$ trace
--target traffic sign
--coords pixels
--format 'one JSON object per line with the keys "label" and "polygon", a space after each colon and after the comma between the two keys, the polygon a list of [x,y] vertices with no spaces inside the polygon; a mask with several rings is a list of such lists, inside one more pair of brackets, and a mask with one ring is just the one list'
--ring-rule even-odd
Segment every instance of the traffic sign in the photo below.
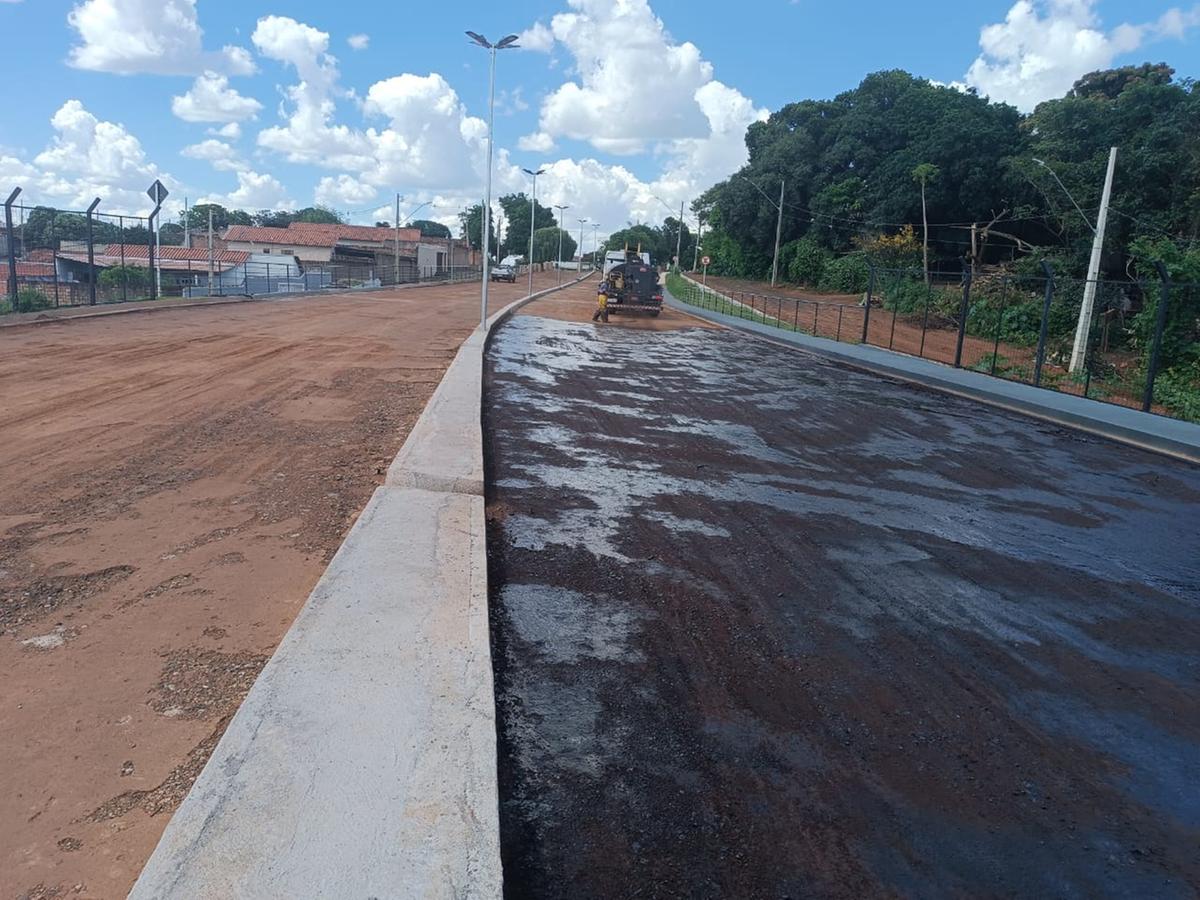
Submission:
{"label": "traffic sign", "polygon": [[707,254],[701,258],[701,261],[704,266],[708,266],[711,261],[709,256]]}
{"label": "traffic sign", "polygon": [[160,206],[170,193],[157,178],[147,191],[149,198]]}

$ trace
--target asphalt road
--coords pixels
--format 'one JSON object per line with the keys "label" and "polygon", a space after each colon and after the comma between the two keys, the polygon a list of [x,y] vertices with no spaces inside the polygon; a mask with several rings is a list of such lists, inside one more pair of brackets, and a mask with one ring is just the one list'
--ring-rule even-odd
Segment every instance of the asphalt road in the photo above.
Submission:
{"label": "asphalt road", "polygon": [[695,328],[649,331],[527,316],[513,318],[493,339],[486,376],[490,583],[501,751],[502,838],[507,890],[512,897],[1193,897],[1200,888],[1200,469],[851,370],[733,332]]}

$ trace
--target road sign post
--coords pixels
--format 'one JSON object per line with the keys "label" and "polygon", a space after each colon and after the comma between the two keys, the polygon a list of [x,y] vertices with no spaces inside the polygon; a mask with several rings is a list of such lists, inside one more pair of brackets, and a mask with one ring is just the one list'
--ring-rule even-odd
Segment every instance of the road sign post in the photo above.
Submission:
{"label": "road sign post", "polygon": [[702,285],[706,287],[707,272],[707,268],[710,263],[710,257],[706,255],[703,256],[701,261],[703,266]]}

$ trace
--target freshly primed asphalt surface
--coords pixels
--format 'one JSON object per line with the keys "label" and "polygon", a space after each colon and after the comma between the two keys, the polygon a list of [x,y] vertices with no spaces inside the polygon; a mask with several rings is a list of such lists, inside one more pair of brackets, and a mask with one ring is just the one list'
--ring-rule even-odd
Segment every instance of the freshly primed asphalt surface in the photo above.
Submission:
{"label": "freshly primed asphalt surface", "polygon": [[493,340],[485,375],[490,587],[500,746],[501,834],[507,892],[514,897],[844,897],[883,896],[1192,897],[1200,888],[1200,468],[870,375],[721,329],[643,331],[524,315],[505,323]]}

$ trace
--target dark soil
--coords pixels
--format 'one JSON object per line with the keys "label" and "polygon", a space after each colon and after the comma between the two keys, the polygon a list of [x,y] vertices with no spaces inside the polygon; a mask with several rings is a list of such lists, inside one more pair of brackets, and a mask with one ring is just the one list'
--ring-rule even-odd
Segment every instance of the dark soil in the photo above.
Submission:
{"label": "dark soil", "polygon": [[727,331],[604,329],[524,315],[505,325],[493,340],[486,373],[490,592],[499,725],[502,849],[510,897],[1192,897],[1200,888],[1200,470],[1121,446],[850,370]]}

